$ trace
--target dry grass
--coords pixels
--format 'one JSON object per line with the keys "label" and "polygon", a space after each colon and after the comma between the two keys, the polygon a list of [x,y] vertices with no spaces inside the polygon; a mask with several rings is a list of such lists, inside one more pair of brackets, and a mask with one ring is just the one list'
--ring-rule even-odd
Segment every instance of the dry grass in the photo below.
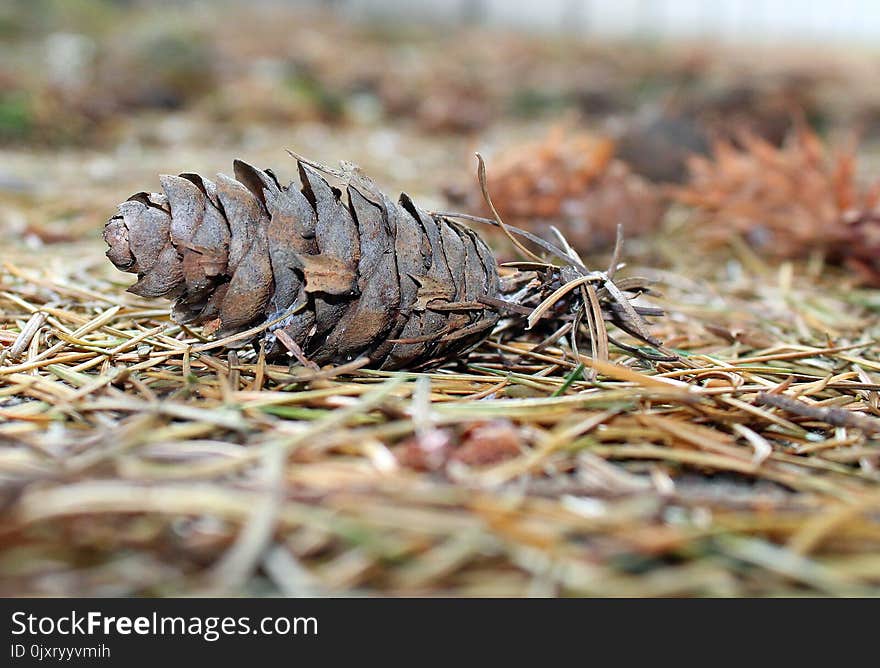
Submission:
{"label": "dry grass", "polygon": [[[610,364],[551,347],[532,354],[535,342],[487,343],[460,366],[420,374],[270,365],[254,354],[227,355],[222,347],[168,321],[166,305],[133,298],[93,242],[38,251],[5,255],[0,280],[0,513],[0,593],[7,595],[355,594],[432,595],[873,595],[880,592],[880,502],[877,324],[878,293],[850,289],[843,276],[818,264],[768,267],[742,247],[700,260],[682,252],[685,236],[674,231],[630,248],[626,256],[666,270],[632,269],[662,281],[668,315],[654,330],[684,361],[647,366],[612,346]],[[578,362],[599,372],[596,382],[583,379]]]}

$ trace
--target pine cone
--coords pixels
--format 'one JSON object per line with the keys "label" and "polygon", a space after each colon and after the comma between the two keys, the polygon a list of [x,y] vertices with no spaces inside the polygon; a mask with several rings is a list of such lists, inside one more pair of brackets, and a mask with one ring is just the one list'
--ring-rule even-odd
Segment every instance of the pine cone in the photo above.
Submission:
{"label": "pine cone", "polygon": [[[618,224],[622,224],[628,236],[637,236],[655,229],[660,225],[666,210],[666,204],[657,188],[631,170],[626,164],[615,158],[616,147],[612,140],[583,133],[567,133],[563,127],[554,127],[545,139],[512,147],[497,159],[489,180],[489,187],[503,221],[542,233],[552,224],[557,226],[576,250],[586,253],[609,247],[615,242]],[[471,189],[468,206],[487,212],[478,189]]]}
{"label": "pine cone", "polygon": [[119,269],[138,274],[139,279],[129,290],[136,295],[176,299],[171,317],[178,323],[206,324],[205,330],[224,337],[268,322],[267,349],[269,356],[298,348],[315,364],[341,363],[367,355],[373,367],[387,369],[428,365],[454,358],[484,339],[498,320],[498,314],[476,300],[499,297],[500,285],[493,253],[474,232],[446,218],[423,212],[404,194],[395,204],[361,176],[349,179],[345,200],[312,165],[297,159],[302,185],[281,186],[273,172],[259,170],[241,161],[234,162],[234,179],[219,173],[216,183],[192,173],[160,177],[164,194],[137,193],[127,200],[105,226],[104,237],[110,248],[106,255]]}

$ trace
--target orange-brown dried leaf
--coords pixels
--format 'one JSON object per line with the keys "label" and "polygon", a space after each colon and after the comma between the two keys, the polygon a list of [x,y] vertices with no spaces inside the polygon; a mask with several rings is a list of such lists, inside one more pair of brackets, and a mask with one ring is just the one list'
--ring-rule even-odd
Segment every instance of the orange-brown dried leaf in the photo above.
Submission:
{"label": "orange-brown dried leaf", "polygon": [[511,422],[504,420],[494,420],[473,425],[466,430],[462,436],[462,443],[452,454],[451,459],[471,466],[486,466],[516,457],[522,453],[523,444],[522,435]]}

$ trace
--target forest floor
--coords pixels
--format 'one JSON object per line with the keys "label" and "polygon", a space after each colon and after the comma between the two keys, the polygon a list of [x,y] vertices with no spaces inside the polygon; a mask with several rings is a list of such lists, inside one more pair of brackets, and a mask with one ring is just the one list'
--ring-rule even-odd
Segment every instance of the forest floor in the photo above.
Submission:
{"label": "forest floor", "polygon": [[[660,232],[625,245],[626,272],[659,280],[663,296],[651,300],[668,312],[651,330],[689,363],[646,365],[618,349],[593,382],[573,373],[575,364],[554,347],[530,357],[531,343],[499,346],[489,341],[459,365],[427,373],[326,370],[316,373],[227,353],[167,320],[167,303],[146,301],[123,291],[129,281],[105,260],[100,224],[127,193],[154,186],[159,171],[228,170],[232,149],[185,136],[181,117],[173,143],[131,152],[6,150],[0,156],[11,192],[0,277],[1,342],[7,353],[29,323],[40,326],[14,359],[7,354],[0,368],[0,591],[4,595],[346,594],[541,595],[874,595],[880,584],[880,497],[877,435],[880,358],[876,345],[880,292],[854,288],[844,272],[813,262],[769,265],[743,246],[704,255],[687,251],[687,234],[673,212]],[[405,130],[329,129],[305,124],[285,134],[258,133],[234,154],[284,174],[284,145],[329,162],[337,155],[358,161],[387,189],[404,188],[429,207],[445,176],[470,168],[468,141],[426,139]],[[810,412],[798,413],[759,399],[782,390]]]}
{"label": "forest floor", "polygon": [[[450,108],[396,121],[364,103],[360,73],[348,119],[326,119],[337,101],[298,75],[279,108],[301,110],[303,90],[313,105],[305,115],[277,116],[265,78],[278,68],[261,60],[244,82],[219,84],[222,95],[172,111],[139,109],[104,118],[79,142],[53,134],[57,118],[19,116],[18,97],[0,98],[0,125],[20,132],[0,149],[0,596],[66,596],[285,595],[610,596],[875,596],[880,588],[880,291],[860,286],[851,271],[827,264],[819,253],[801,260],[769,260],[735,237],[712,250],[695,243],[693,218],[674,205],[657,230],[625,240],[622,275],[656,280],[658,294],[645,301],[666,311],[650,329],[679,360],[649,363],[614,345],[606,362],[529,339],[499,343],[491,337],[466,358],[431,372],[378,372],[352,365],[311,370],[296,364],[269,364],[248,349],[231,354],[202,333],[170,322],[168,302],[145,300],[124,291],[133,281],[105,259],[101,226],[131,192],[157,190],[159,173],[230,173],[234,157],[292,178],[295,167],[284,148],[331,165],[342,159],[357,163],[389,194],[406,191],[426,210],[449,209],[443,191],[473,182],[475,149],[487,155],[490,180],[497,151],[542,136],[567,113],[500,114],[466,128],[436,127]],[[304,23],[297,39],[224,23],[215,26],[230,63],[254,52],[254,35],[314,56],[309,76],[337,76],[336,58]],[[494,76],[523,46],[517,37],[491,55],[484,41],[456,42],[481,57],[498,95],[520,75]],[[471,67],[461,51],[445,82],[453,116],[468,94],[453,87]],[[375,100],[411,111],[378,82]],[[588,267],[608,267],[608,249],[585,255]],[[92,123],[98,107],[83,104],[79,121]],[[556,50],[534,47],[536,63],[556,57]],[[621,80],[590,75],[584,81],[619,85]],[[51,90],[33,106],[47,114]],[[876,164],[878,152],[864,149],[861,156]]]}

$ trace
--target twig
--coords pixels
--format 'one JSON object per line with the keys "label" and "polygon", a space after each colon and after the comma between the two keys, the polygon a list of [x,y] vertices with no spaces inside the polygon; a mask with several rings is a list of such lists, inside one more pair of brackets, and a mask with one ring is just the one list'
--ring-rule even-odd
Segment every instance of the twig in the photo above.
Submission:
{"label": "twig", "polygon": [[771,394],[767,392],[760,392],[754,402],[758,405],[768,405],[796,415],[821,421],[836,427],[852,427],[863,431],[867,433],[876,434],[880,433],[880,420],[855,413],[844,409],[810,406],[804,402],[781,395]]}

